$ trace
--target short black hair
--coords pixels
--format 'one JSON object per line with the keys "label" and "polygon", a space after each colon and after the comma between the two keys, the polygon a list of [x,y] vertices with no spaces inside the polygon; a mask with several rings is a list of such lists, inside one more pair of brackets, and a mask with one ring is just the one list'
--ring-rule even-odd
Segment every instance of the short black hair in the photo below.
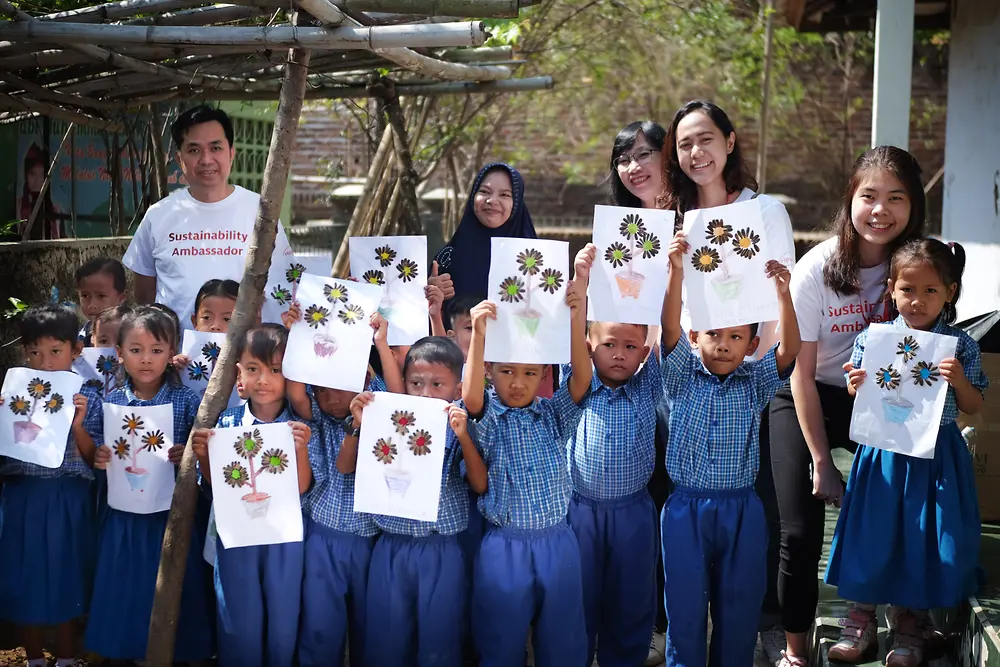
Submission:
{"label": "short black hair", "polygon": [[157,303],[149,304],[148,308],[152,308],[161,312],[171,319],[175,326],[176,336],[176,349],[178,349],[179,351],[182,334],[182,329],[178,315],[173,309],[166,305],[158,302]]}
{"label": "short black hair", "polygon": [[193,126],[214,121],[219,122],[222,127],[230,148],[234,147],[234,132],[232,122],[227,113],[220,108],[202,104],[189,109],[180,115],[171,125],[171,134],[176,150],[180,151],[187,133]]}
{"label": "short black hair", "polygon": [[103,257],[99,257],[87,261],[78,268],[75,273],[75,280],[78,286],[80,281],[94,274],[103,273],[112,277],[115,290],[121,293],[125,293],[127,289],[127,284],[125,268],[119,260],[113,258]]}
{"label": "short black hair", "polygon": [[236,351],[238,361],[246,351],[250,356],[266,363],[271,363],[277,355],[285,353],[288,335],[288,330],[280,324],[268,323],[255,326],[248,330],[244,336],[237,341]]}
{"label": "short black hair", "polygon": [[32,307],[25,311],[21,319],[20,328],[21,345],[32,345],[42,338],[50,337],[63,342],[77,342],[80,323],[75,310],[60,304],[49,303],[43,305]]}
{"label": "short black hair", "polygon": [[461,381],[464,362],[463,354],[457,344],[450,338],[439,336],[427,336],[416,341],[410,348],[404,360],[403,371],[404,379],[411,364],[418,361],[423,361],[428,363],[444,365],[453,373],[457,380]]}
{"label": "short black hair", "polygon": [[230,279],[210,279],[204,283],[197,294],[194,306],[194,312],[196,316],[203,299],[211,297],[224,297],[233,299],[234,301],[238,298],[239,283]]}
{"label": "short black hair", "polygon": [[101,312],[95,320],[97,323],[104,324],[117,321],[121,321],[124,317],[133,311],[133,307],[125,304],[119,304],[119,305],[108,308]]}
{"label": "short black hair", "polygon": [[[593,324],[598,323],[598,321],[587,320],[585,332],[589,334],[591,330]],[[644,335],[648,337],[649,326],[645,324],[633,324],[633,326],[638,326],[642,328]]]}
{"label": "short black hair", "polygon": [[446,329],[454,330],[454,319],[460,316],[471,316],[471,312],[472,308],[485,299],[485,295],[458,295],[446,303],[445,314],[446,321],[444,322]]}
{"label": "short black hair", "polygon": [[[750,323],[752,324],[736,325],[739,326],[748,326],[750,330],[750,340],[757,336],[759,325],[759,323]],[[696,333],[699,331],[692,328],[691,332]],[[710,330],[713,328],[709,328],[705,330]],[[731,327],[724,327],[727,328],[733,328]]]}

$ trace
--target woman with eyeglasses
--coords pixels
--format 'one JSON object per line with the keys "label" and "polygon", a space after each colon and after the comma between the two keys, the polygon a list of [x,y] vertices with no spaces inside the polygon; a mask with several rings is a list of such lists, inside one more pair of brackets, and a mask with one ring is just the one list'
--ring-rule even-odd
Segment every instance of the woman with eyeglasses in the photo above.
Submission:
{"label": "woman with eyeglasses", "polygon": [[[681,227],[684,214],[690,210],[715,207],[758,199],[771,257],[791,269],[795,260],[795,247],[791,223],[784,205],[776,198],[756,192],[758,186],[744,161],[737,133],[727,114],[715,104],[704,100],[696,100],[687,103],[677,111],[668,129],[663,149],[660,154],[664,183],[663,191],[656,204],[677,213],[676,228]],[[781,661],[786,638],[781,625],[777,589],[780,525],[771,467],[768,410],[761,413],[760,436],[760,461],[755,489],[761,501],[768,528],[766,588],[761,585],[762,604],[760,641],[770,664],[775,665]],[[758,327],[759,343],[756,357],[765,354],[776,341],[775,322],[763,322]],[[690,320],[686,307],[681,319],[684,328],[690,329]]]}

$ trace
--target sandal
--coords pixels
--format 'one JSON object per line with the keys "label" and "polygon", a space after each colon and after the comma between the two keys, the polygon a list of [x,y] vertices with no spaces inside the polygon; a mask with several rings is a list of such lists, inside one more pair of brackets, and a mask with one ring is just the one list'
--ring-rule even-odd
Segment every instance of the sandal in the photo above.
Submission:
{"label": "sandal", "polygon": [[848,618],[840,620],[841,630],[840,639],[828,650],[828,659],[851,663],[858,663],[877,652],[877,625],[875,608],[867,609],[854,605],[848,614]]}

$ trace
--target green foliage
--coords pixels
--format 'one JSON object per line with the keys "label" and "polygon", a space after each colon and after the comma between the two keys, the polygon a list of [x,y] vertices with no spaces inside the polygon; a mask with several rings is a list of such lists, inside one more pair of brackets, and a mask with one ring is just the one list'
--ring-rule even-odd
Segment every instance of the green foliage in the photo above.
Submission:
{"label": "green foliage", "polygon": [[12,307],[4,311],[3,315],[5,319],[12,319],[21,315],[30,307],[30,304],[15,297],[9,297],[9,302]]}

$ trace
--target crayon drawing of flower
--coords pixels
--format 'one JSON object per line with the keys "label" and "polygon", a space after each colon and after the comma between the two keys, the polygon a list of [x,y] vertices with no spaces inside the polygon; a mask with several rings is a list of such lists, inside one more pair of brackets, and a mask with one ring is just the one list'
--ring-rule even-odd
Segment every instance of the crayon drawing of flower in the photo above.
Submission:
{"label": "crayon drawing of flower", "polygon": [[393,412],[391,419],[397,433],[404,435],[408,433],[410,428],[415,425],[415,417],[413,413],[409,411],[403,411],[401,410]]}
{"label": "crayon drawing of flower", "polygon": [[51,414],[58,412],[63,406],[63,399],[61,395],[57,394],[54,394],[48,398],[44,405],[44,410]]}
{"label": "crayon drawing of flower", "polygon": [[539,272],[543,264],[543,257],[541,253],[534,249],[529,249],[519,253],[516,258],[519,270],[523,275],[532,276]]}
{"label": "crayon drawing of flower", "polygon": [[430,454],[431,436],[426,430],[417,430],[409,437],[408,444],[410,449],[414,455],[419,456]]}
{"label": "crayon drawing of flower", "polygon": [[11,398],[9,405],[12,412],[17,415],[23,416],[27,415],[30,409],[30,404],[28,400],[22,396],[16,395]]}
{"label": "crayon drawing of flower", "polygon": [[155,431],[151,431],[142,437],[143,449],[154,452],[161,450],[165,443],[165,438],[162,431],[157,430]]}
{"label": "crayon drawing of flower", "polygon": [[747,228],[737,232],[732,243],[734,249],[737,254],[744,258],[749,259],[753,258],[760,250],[759,244],[760,242],[760,236],[751,229]]}
{"label": "crayon drawing of flower", "polygon": [[33,378],[27,388],[28,394],[35,399],[39,399],[48,395],[51,390],[51,383],[47,381],[44,381],[38,378]]}
{"label": "crayon drawing of flower", "polygon": [[910,372],[915,385],[922,386],[931,386],[938,381],[940,374],[939,368],[931,362],[919,361]]}
{"label": "crayon drawing of flower", "polygon": [[202,356],[212,364],[213,369],[221,353],[221,348],[218,343],[213,341],[205,344],[202,348],[201,352]]}
{"label": "crayon drawing of flower", "polygon": [[730,240],[732,233],[732,226],[728,225],[721,219],[710,220],[707,226],[706,233],[706,239],[716,245],[724,245]]}
{"label": "crayon drawing of flower", "polygon": [[242,436],[234,443],[234,449],[237,454],[245,459],[252,459],[259,452],[263,445],[263,439],[259,429],[254,429],[253,431],[243,432]]}
{"label": "crayon drawing of flower", "polygon": [[323,290],[324,295],[329,302],[335,304],[338,302],[346,303],[348,300],[348,291],[345,286],[337,283],[331,284],[325,284]]}
{"label": "crayon drawing of flower", "polygon": [[418,266],[416,263],[409,259],[404,258],[397,264],[396,269],[398,273],[398,279],[401,279],[405,283],[409,282],[417,277],[418,271]]}
{"label": "crayon drawing of flower", "polygon": [[896,354],[902,356],[904,363],[908,362],[915,357],[917,352],[921,348],[918,342],[911,336],[905,336],[903,340],[898,342]]}
{"label": "crayon drawing of flower", "polygon": [[649,259],[656,256],[660,250],[660,242],[658,238],[648,233],[644,233],[639,238],[639,248],[644,259]]}
{"label": "crayon drawing of flower", "polygon": [[553,294],[561,288],[563,282],[563,278],[561,272],[550,268],[542,272],[541,277],[541,286],[543,290],[551,294]]}
{"label": "crayon drawing of flower", "polygon": [[283,287],[279,284],[273,289],[270,296],[280,305],[284,305],[288,303],[292,300],[292,292]]}
{"label": "crayon drawing of flower", "polygon": [[248,482],[248,473],[246,468],[238,462],[233,462],[223,467],[223,476],[227,484],[233,488],[241,488]]}
{"label": "crayon drawing of flower", "polygon": [[265,471],[275,475],[283,473],[289,467],[289,456],[279,448],[268,449],[261,457],[258,466],[255,466],[255,458],[264,447],[264,440],[259,428],[242,433],[233,446],[237,454],[246,461],[246,467],[239,461],[232,461],[223,468],[223,475],[231,488],[240,488],[246,485],[250,486],[250,493],[243,495],[240,500],[249,518],[254,519],[266,517],[271,498],[269,494],[258,490],[257,479]]}
{"label": "crayon drawing of flower", "polygon": [[877,385],[883,389],[894,390],[899,386],[901,377],[898,371],[890,364],[887,366],[878,369],[875,379]]}
{"label": "crayon drawing of flower", "polygon": [[693,266],[699,271],[710,273],[716,270],[721,262],[721,258],[719,252],[713,248],[705,246],[695,250],[692,260]]}
{"label": "crayon drawing of flower", "polygon": [[373,453],[377,460],[386,465],[391,464],[394,459],[398,454],[397,447],[389,440],[379,438],[373,448]]}
{"label": "crayon drawing of flower", "polygon": [[124,460],[129,457],[130,451],[130,444],[124,437],[120,437],[114,442],[113,451],[116,456],[121,460]]}
{"label": "crayon drawing of flower", "polygon": [[615,242],[610,245],[606,250],[605,255],[605,260],[610,262],[613,268],[617,268],[622,266],[632,260],[632,255],[629,249],[621,243]]}
{"label": "crayon drawing of flower", "polygon": [[209,369],[203,362],[192,362],[188,368],[188,376],[191,381],[207,381],[209,378]]}
{"label": "crayon drawing of flower", "polygon": [[341,310],[338,314],[339,319],[345,324],[351,325],[363,318],[365,314],[362,308],[355,304],[351,304]]}
{"label": "crayon drawing of flower", "polygon": [[286,280],[292,283],[299,283],[306,267],[298,263],[293,263],[286,271]]}
{"label": "crayon drawing of flower", "polygon": [[136,413],[124,417],[122,427],[128,434],[133,436],[138,434],[141,431],[145,430],[145,426],[143,421]]}
{"label": "crayon drawing of flower", "polygon": [[321,326],[325,326],[331,313],[327,308],[314,304],[308,307],[304,314],[304,318],[309,327],[317,329]]}
{"label": "crayon drawing of flower", "polygon": [[367,270],[362,277],[363,282],[377,286],[384,285],[385,281],[383,272],[376,270]]}
{"label": "crayon drawing of flower", "polygon": [[273,474],[278,474],[282,472],[287,468],[289,461],[287,454],[279,449],[272,449],[265,452],[262,458],[264,469]]}
{"label": "crayon drawing of flower", "polygon": [[522,300],[524,293],[524,282],[516,276],[512,276],[505,279],[500,285],[500,293],[502,302],[518,303]]}
{"label": "crayon drawing of flower", "polygon": [[382,267],[386,267],[390,265],[398,253],[389,246],[387,245],[376,248],[375,251],[376,258]]}
{"label": "crayon drawing of flower", "polygon": [[624,217],[619,229],[620,234],[624,237],[630,240],[634,240],[646,233],[645,227],[640,217],[635,214],[629,214]]}
{"label": "crayon drawing of flower", "polygon": [[116,373],[119,365],[117,359],[111,355],[100,355],[95,365],[97,372],[106,376],[112,375]]}

